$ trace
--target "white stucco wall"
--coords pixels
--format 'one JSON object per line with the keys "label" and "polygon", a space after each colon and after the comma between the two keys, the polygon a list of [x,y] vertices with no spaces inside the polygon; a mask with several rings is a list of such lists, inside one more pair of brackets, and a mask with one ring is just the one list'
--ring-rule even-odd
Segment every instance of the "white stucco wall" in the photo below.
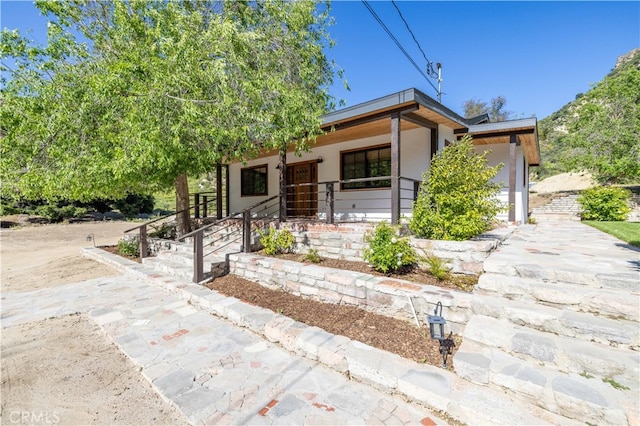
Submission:
{"label": "white stucco wall", "polygon": [[[276,168],[278,161],[277,155],[250,161],[245,164],[237,163],[229,166],[230,196],[230,208],[232,212],[238,211],[278,194],[278,180],[279,172]],[[390,189],[340,191],[339,185],[335,185],[334,209],[336,213],[352,218],[371,219],[390,219]],[[299,157],[292,153],[287,153],[287,165],[322,158],[323,162],[318,165],[318,182],[336,181],[340,179],[340,153],[343,151],[391,143],[389,134],[359,139],[340,144],[335,144],[313,148],[312,152],[303,154]],[[401,150],[401,176],[420,180],[424,171],[430,166],[430,129],[419,128],[402,132],[400,140]],[[267,164],[268,174],[268,195],[242,197],[240,172],[242,168],[260,165]],[[409,198],[413,196],[413,183],[402,180],[401,187],[402,206],[406,214],[410,210],[412,202]],[[321,215],[325,210],[324,196],[325,186],[319,185],[318,211]]]}
{"label": "white stucco wall", "polygon": [[[492,144],[490,145],[480,145],[475,147],[476,153],[481,153],[487,150],[491,151],[487,158],[489,166],[495,166],[503,162],[504,165],[494,180],[500,184],[502,188],[498,197],[501,202],[508,207],[509,177],[509,144]],[[528,214],[528,189],[527,185],[528,175],[524,153],[522,146],[516,147],[516,192],[515,197],[516,201],[515,218],[516,222],[526,223]],[[498,220],[508,221],[508,210],[505,210],[498,215]],[[527,173],[522,172],[524,167]]]}
{"label": "white stucco wall", "polygon": [[[230,212],[236,212],[278,194],[278,155],[249,161],[245,164],[237,163],[229,166]],[[391,193],[390,189],[376,190],[361,190],[341,191],[340,186],[335,184],[334,210],[342,219],[359,220],[371,220],[390,219]],[[389,134],[359,139],[340,144],[335,144],[313,148],[312,152],[304,153],[299,157],[292,153],[287,153],[287,163],[292,164],[322,158],[323,162],[318,165],[318,182],[336,181],[340,179],[340,155],[342,151],[391,143]],[[401,132],[401,155],[400,176],[420,180],[424,171],[428,169],[430,162],[430,130],[425,127]],[[488,157],[489,165],[494,166],[500,163],[505,164],[494,181],[501,183],[502,188],[499,198],[506,206],[508,202],[509,174],[509,144],[494,144],[477,146],[476,151],[480,153],[487,149],[492,151]],[[240,172],[243,167],[258,166],[266,163],[268,171],[268,194],[264,196],[241,196],[241,183]],[[517,146],[516,199],[516,221],[527,223],[527,183],[523,176],[522,168],[526,166],[522,148]],[[413,192],[413,183],[403,179],[401,183],[401,214],[410,215]],[[444,149],[445,140],[454,141],[455,137],[452,129],[440,125],[438,131],[438,149]],[[325,208],[325,185],[319,184],[318,211],[320,217],[324,217]],[[506,210],[497,216],[501,220],[508,220],[508,212]]]}

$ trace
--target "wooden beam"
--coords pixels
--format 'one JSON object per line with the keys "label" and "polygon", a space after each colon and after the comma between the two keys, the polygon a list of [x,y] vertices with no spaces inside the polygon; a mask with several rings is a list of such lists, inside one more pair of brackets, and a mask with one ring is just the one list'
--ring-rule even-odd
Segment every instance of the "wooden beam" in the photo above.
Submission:
{"label": "wooden beam", "polygon": [[508,204],[509,202],[508,221],[511,222],[515,222],[516,218],[515,219],[516,211],[515,207],[516,199],[516,167],[517,163],[516,150],[518,139],[517,135],[511,133],[510,137],[509,152],[509,185]]}
{"label": "wooden beam", "polygon": [[395,225],[399,224],[400,214],[400,161],[401,128],[400,121],[401,115],[399,111],[391,115],[391,221]]}
{"label": "wooden beam", "polygon": [[417,125],[431,129],[437,129],[438,125],[434,122],[412,112],[402,113],[402,119]]}

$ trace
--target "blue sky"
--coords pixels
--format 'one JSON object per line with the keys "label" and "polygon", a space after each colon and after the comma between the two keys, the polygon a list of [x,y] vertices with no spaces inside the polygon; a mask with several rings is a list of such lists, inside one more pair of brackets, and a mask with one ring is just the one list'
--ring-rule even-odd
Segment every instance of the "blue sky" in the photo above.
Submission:
{"label": "blue sky", "polygon": [[[617,57],[640,45],[640,1],[617,2],[506,2],[456,2],[395,1],[429,60],[443,65],[442,104],[461,114],[463,101],[474,98],[485,102],[500,94],[507,99],[506,109],[514,112],[516,116],[544,118],[575,98],[576,94],[587,91],[592,83],[599,81],[614,67]],[[336,24],[329,29],[337,45],[327,53],[344,71],[351,90],[346,92],[337,78],[331,93],[349,106],[415,86],[435,99],[436,92],[411,64],[375,20],[361,1],[333,1],[331,8]],[[0,5],[1,27],[18,28],[22,32],[33,29],[32,38],[44,42],[47,23],[30,1],[2,1]],[[369,3],[418,65],[425,66],[424,59],[391,1],[371,1]]]}

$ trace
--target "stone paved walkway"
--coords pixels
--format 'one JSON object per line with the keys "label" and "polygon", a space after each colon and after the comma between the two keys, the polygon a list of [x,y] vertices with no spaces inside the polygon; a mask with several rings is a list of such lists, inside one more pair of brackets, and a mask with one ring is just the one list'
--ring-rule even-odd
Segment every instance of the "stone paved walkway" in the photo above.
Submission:
{"label": "stone paved walkway", "polygon": [[124,275],[22,293],[6,293],[2,295],[2,327],[85,311],[101,326],[106,334],[140,367],[142,372],[164,398],[171,401],[195,424],[445,424],[427,410],[354,381],[318,363],[293,354],[245,330],[197,309],[186,301],[155,286]]}
{"label": "stone paved walkway", "polygon": [[489,256],[484,265],[485,272],[532,278],[553,282],[562,282],[602,288],[608,288],[636,292],[640,291],[640,249],[629,245],[618,239],[582,223],[571,221],[544,221],[537,225],[526,225],[519,227],[501,247]]}
{"label": "stone paved walkway", "polygon": [[[87,253],[128,272],[124,275],[29,292],[2,294],[2,327],[83,311],[88,312],[110,338],[141,368],[141,372],[164,398],[172,402],[195,424],[443,424],[447,423],[424,406],[433,407],[469,424],[581,424],[577,416],[565,417],[540,408],[539,403],[526,401],[520,393],[508,394],[501,389],[463,379],[448,371],[410,362],[394,355],[296,322],[190,283],[155,273],[144,266],[96,249],[87,249]],[[499,280],[499,274],[516,278],[536,279],[538,283],[566,283],[579,284],[584,295],[592,289],[616,294],[623,293],[637,300],[640,283],[640,252],[605,234],[575,222],[548,222],[537,226],[522,226],[485,263],[486,276]],[[584,392],[573,386],[553,389],[547,396],[555,398],[570,396],[570,406],[584,402]],[[604,386],[573,372],[571,376],[572,383]],[[632,401],[628,424],[637,424],[637,401]],[[492,346],[486,352],[490,362],[505,358]],[[567,376],[566,372],[549,369],[549,383],[557,383],[555,376]],[[422,404],[407,403],[398,393]],[[541,367],[539,363],[527,361],[535,371]],[[369,383],[388,392],[382,392],[358,381]],[[634,351],[633,365],[637,372],[638,358]],[[478,372],[470,372],[469,377],[478,376]],[[492,319],[478,314],[479,319]]]}

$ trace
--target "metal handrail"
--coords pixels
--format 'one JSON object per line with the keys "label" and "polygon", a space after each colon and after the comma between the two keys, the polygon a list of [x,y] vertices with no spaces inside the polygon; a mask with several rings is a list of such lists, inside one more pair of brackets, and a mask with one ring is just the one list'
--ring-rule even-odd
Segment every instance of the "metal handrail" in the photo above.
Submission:
{"label": "metal handrail", "polygon": [[248,211],[250,211],[259,206],[267,203],[279,197],[278,195],[270,197],[270,198],[257,203],[249,207],[237,212],[229,214],[227,217],[217,220],[207,225],[197,229],[189,233],[179,237],[176,239],[179,241],[183,240],[189,237],[191,237],[197,233],[202,232],[222,222],[235,217],[238,215],[243,214]]}
{"label": "metal handrail", "polygon": [[[179,211],[168,214],[152,220],[146,222],[133,228],[128,229],[124,231],[124,234],[140,228],[144,226],[147,226],[151,224],[175,215],[194,209],[198,206],[204,205],[206,203],[198,203],[200,204],[195,204],[186,209],[183,209]],[[216,201],[216,197],[211,200],[207,200],[206,204]]]}
{"label": "metal handrail", "polygon": [[243,232],[242,238],[244,242],[244,247],[245,251],[250,250],[250,236],[251,232],[250,213],[255,208],[279,198],[279,196],[273,196],[265,200],[259,202],[238,212],[233,213],[224,218],[217,220],[212,223],[177,238],[177,241],[185,240],[186,238],[193,237],[193,276],[192,281],[198,283],[204,278],[204,246],[203,241],[205,231],[222,222],[235,217],[241,213],[243,220],[242,232]]}

